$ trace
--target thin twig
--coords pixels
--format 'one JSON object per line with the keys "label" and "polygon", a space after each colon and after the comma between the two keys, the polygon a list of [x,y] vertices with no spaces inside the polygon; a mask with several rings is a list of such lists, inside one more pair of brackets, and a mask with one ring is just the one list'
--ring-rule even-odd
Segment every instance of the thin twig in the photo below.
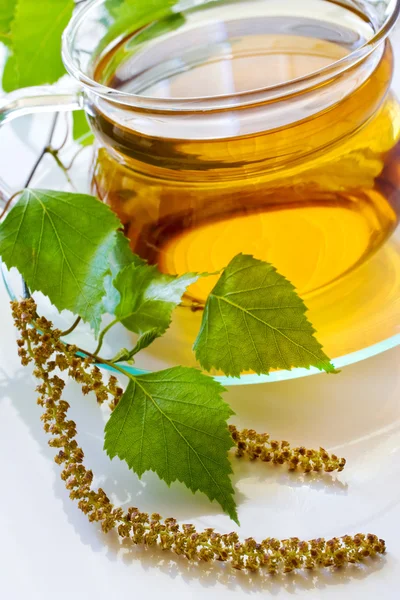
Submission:
{"label": "thin twig", "polygon": [[81,321],[81,317],[77,317],[77,318],[73,324],[72,323],[71,327],[64,331],[60,334],[62,338],[63,337],[66,336],[73,332],[80,322]]}
{"label": "thin twig", "polygon": [[36,171],[44,157],[49,151],[57,123],[58,117],[58,113],[56,113],[53,119],[52,125],[50,131],[47,142],[39,156],[32,169],[25,183],[24,188],[28,187],[32,180],[36,172]]}
{"label": "thin twig", "polygon": [[7,212],[12,202],[15,198],[17,196],[22,192],[20,191],[18,191],[12,195],[7,201],[3,210],[0,215],[0,221],[3,217]]}
{"label": "thin twig", "polygon": [[74,156],[69,164],[70,165],[64,165],[66,170],[69,171],[73,166],[75,162],[75,161],[82,152],[88,148],[88,146],[82,146],[75,154]]}
{"label": "thin twig", "polygon": [[203,311],[205,308],[205,304],[197,301],[192,301],[188,303],[182,302],[178,305],[178,307],[183,308],[189,308],[192,312]]}
{"label": "thin twig", "polygon": [[58,155],[58,151],[55,150],[51,148],[49,148],[48,152],[54,159],[59,168],[62,170],[68,182],[73,189],[76,190],[75,186],[68,172],[68,170],[62,162]]}
{"label": "thin twig", "polygon": [[[25,183],[23,187],[25,188],[29,186],[41,162],[46,154],[50,152],[50,148],[52,140],[55,130],[59,114],[55,114],[52,124],[46,144],[42,150],[34,165],[31,170]],[[21,189],[8,199],[4,208],[0,215],[0,221],[8,210],[12,202],[17,195],[21,193]]]}
{"label": "thin twig", "polygon": [[53,150],[58,153],[59,152],[64,148],[68,140],[70,131],[69,122],[69,114],[67,113],[65,113],[65,124],[66,132],[63,140],[60,146],[56,149]]}
{"label": "thin twig", "polygon": [[24,279],[22,277],[23,292],[23,296],[26,300],[27,299],[31,297],[30,291]]}
{"label": "thin twig", "polygon": [[104,338],[106,334],[113,326],[119,322],[119,321],[120,320],[116,319],[110,323],[100,332],[99,338],[98,345],[96,349],[93,354],[96,356],[100,350],[102,346]]}

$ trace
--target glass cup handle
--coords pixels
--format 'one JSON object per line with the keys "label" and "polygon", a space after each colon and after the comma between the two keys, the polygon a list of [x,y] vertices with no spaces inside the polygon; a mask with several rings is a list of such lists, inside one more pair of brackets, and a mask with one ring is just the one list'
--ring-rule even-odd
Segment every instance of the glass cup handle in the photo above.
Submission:
{"label": "glass cup handle", "polygon": [[[23,88],[10,93],[0,99],[0,128],[14,119],[29,114],[48,112],[67,112],[82,109],[82,92],[78,89],[58,90],[52,86],[40,86],[38,87]],[[0,207],[5,204],[6,199],[10,197],[11,192],[6,183],[0,177]]]}
{"label": "glass cup handle", "polygon": [[0,127],[18,117],[29,114],[44,112],[61,112],[77,110],[82,108],[81,97],[81,92],[78,90],[58,90],[50,86],[38,86],[40,87],[23,88],[10,93],[3,98],[0,98]]}

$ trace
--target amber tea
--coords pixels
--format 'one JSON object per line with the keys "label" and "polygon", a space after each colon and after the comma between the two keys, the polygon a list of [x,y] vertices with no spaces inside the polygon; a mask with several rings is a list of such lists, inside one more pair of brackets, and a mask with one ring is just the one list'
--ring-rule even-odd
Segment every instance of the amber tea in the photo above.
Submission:
{"label": "amber tea", "polygon": [[[355,12],[340,7],[344,17],[329,25],[316,18],[271,16],[231,18],[195,26],[181,22],[185,15],[171,17],[144,30],[124,39],[102,57],[96,68],[95,79],[116,89],[149,97],[187,100],[227,96],[227,105],[207,121],[189,111],[176,119],[165,134],[163,113],[149,125],[145,111],[121,122],[93,107],[92,127],[113,150],[98,150],[93,180],[96,191],[119,214],[134,251],[168,273],[216,271],[225,265],[240,251],[271,262],[298,287],[298,291],[305,297],[343,276],[368,258],[386,239],[397,225],[400,208],[400,111],[397,99],[388,91],[392,79],[393,57],[389,43],[368,67],[351,67],[341,76],[339,92],[330,92],[329,83],[312,87],[313,101],[300,89],[265,108],[265,121],[259,120],[255,131],[250,126],[258,107],[229,109],[231,97],[270,86],[272,90],[325,68],[346,57],[365,42],[367,24]],[[203,301],[214,283],[213,278],[201,280],[189,290],[192,300]]]}

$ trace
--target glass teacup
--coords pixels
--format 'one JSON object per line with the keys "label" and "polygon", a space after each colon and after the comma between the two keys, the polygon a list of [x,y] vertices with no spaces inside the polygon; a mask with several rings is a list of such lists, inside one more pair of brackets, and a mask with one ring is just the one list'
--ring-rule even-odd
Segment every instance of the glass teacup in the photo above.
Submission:
{"label": "glass teacup", "polygon": [[[218,271],[239,251],[271,262],[292,281],[311,307],[317,296],[325,304],[323,291],[364,263],[394,231],[400,214],[400,107],[395,93],[400,84],[393,48],[387,38],[398,17],[400,1],[334,0],[181,0],[150,0],[145,8],[129,0],[94,0],[76,13],[63,36],[63,57],[66,68],[79,84],[77,93],[56,94],[50,89],[22,90],[11,96],[0,114],[0,123],[25,112],[84,108],[97,141],[92,174],[93,191],[119,214],[134,251],[167,273]],[[203,279],[188,291],[192,299],[201,304],[214,283],[213,277]],[[345,285],[339,297],[347,295]]]}
{"label": "glass teacup", "polygon": [[[215,271],[224,266],[240,251],[272,262],[305,295],[320,289],[359,264],[380,246],[397,224],[399,205],[397,178],[400,109],[391,87],[394,66],[392,48],[377,31],[385,18],[381,4],[349,1],[339,5],[325,0],[287,1],[274,0],[166,3],[155,0],[144,15],[125,3],[110,16],[106,3],[97,2],[74,21],[65,35],[64,56],[68,70],[86,86],[84,106],[99,143],[94,169],[93,188],[119,214],[135,251],[167,273]],[[189,291],[196,301],[203,301],[214,282],[204,279]]]}

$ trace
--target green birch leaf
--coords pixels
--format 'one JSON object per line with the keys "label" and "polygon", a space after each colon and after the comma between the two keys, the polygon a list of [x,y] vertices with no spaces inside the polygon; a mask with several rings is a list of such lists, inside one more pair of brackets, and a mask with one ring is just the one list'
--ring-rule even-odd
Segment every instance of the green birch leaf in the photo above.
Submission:
{"label": "green birch leaf", "polygon": [[94,140],[94,136],[90,128],[84,111],[80,110],[78,111],[74,111],[72,115],[73,121],[73,127],[72,129],[73,139],[82,146],[88,146],[93,144]]}
{"label": "green birch leaf", "polygon": [[10,92],[19,88],[18,81],[18,75],[16,67],[15,58],[11,52],[9,52],[2,76],[2,87],[5,92]]}
{"label": "green birch leaf", "polygon": [[105,311],[113,316],[116,308],[120,301],[121,297],[119,291],[114,287],[113,282],[114,278],[127,266],[133,264],[137,266],[146,264],[146,262],[137,255],[133,253],[130,247],[128,239],[119,231],[117,235],[116,243],[108,259],[110,274],[106,276],[104,283],[106,294],[103,303]]}
{"label": "green birch leaf", "polygon": [[302,300],[297,294],[293,285],[281,275],[270,264],[256,259],[248,255],[239,254],[228,265],[207,299],[200,331],[194,345],[196,356],[202,366],[208,370],[213,368],[222,370],[226,375],[237,377],[244,371],[251,370],[257,373],[267,374],[272,369],[290,369],[294,367],[316,367],[327,372],[335,372],[334,368],[314,335],[315,331],[305,315],[307,309]]}
{"label": "green birch leaf", "polygon": [[9,46],[11,43],[11,24],[13,19],[16,6],[17,0],[1,0],[0,15],[0,41]]}
{"label": "green birch leaf", "polygon": [[105,293],[104,286],[104,279],[109,270],[109,256],[116,242],[116,232],[121,225],[118,219],[107,205],[88,195],[32,189],[27,189],[21,195],[18,201],[0,226],[0,255],[8,268],[16,267],[24,278],[32,291],[39,291],[48,296],[50,300],[59,310],[68,309],[89,323],[98,332],[101,315],[104,311],[102,300]]}
{"label": "green birch leaf", "polygon": [[169,485],[176,480],[184,483],[192,492],[201,491],[211,500],[216,500],[232,519],[239,522],[233,497],[234,491],[229,477],[232,471],[227,454],[233,443],[226,422],[233,413],[229,406],[221,399],[222,386],[213,379],[192,368],[176,367],[159,372],[138,376],[131,380],[125,392],[105,427],[105,449],[110,458],[120,457],[140,478],[145,471],[153,471]]}
{"label": "green birch leaf", "polygon": [[147,264],[145,260],[140,257],[131,251],[129,239],[125,237],[122,232],[118,232],[117,237],[117,241],[110,257],[110,266],[112,274],[116,277],[117,274],[126,267],[132,264],[135,266],[139,266]]}
{"label": "green birch leaf", "polygon": [[157,329],[161,336],[170,325],[172,312],[179,303],[188,286],[198,280],[198,275],[190,273],[178,277],[160,273],[155,266],[144,265],[138,266],[131,264],[120,272],[114,280],[114,285],[120,294],[121,300],[115,310],[115,315],[127,329],[141,335],[152,329]]}
{"label": "green birch leaf", "polygon": [[16,88],[55,83],[65,72],[61,57],[61,36],[71,17],[75,6],[74,0],[18,0],[10,29],[12,50],[8,59],[10,63],[3,78],[3,86],[6,91],[11,91]]}

